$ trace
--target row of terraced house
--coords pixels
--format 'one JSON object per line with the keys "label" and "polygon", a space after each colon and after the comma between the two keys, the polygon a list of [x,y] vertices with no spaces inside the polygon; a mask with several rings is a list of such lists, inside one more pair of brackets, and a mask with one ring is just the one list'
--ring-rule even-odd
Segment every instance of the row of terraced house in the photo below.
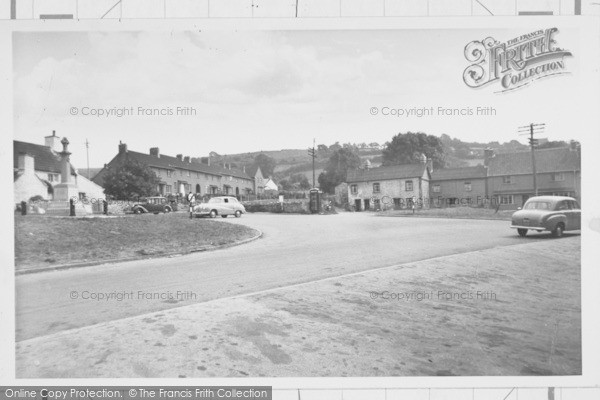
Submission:
{"label": "row of terraced house", "polygon": [[151,148],[147,154],[129,150],[125,143],[120,143],[115,157],[94,176],[93,181],[103,187],[104,176],[112,169],[117,168],[129,159],[134,160],[149,167],[156,175],[160,181],[156,189],[157,194],[164,196],[173,195],[184,195],[191,192],[201,196],[208,195],[230,195],[242,198],[251,195],[260,194],[264,191],[267,180],[263,176],[259,167],[251,170],[233,168],[230,164],[219,165],[210,163],[210,157],[202,158],[195,158],[178,153],[175,157],[161,154],[158,147]]}
{"label": "row of terraced house", "polygon": [[[530,151],[496,154],[492,149],[486,149],[483,164],[470,167],[433,169],[430,161],[423,157],[420,163],[372,168],[367,167],[349,171],[347,175],[347,182],[339,189],[347,193],[348,202],[352,208],[358,211],[363,210],[388,208],[421,207],[425,208],[464,205],[469,206],[498,207],[504,209],[516,209],[522,206],[528,198],[535,195],[534,184],[533,165]],[[581,201],[581,158],[579,146],[574,143],[568,147],[535,150],[537,195],[552,195],[571,196]]]}

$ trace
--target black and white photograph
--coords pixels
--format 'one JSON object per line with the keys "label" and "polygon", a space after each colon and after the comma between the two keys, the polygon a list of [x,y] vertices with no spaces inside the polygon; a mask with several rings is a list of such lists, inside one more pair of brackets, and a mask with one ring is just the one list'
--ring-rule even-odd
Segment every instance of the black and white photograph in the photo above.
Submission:
{"label": "black and white photograph", "polygon": [[[10,126],[5,126],[7,141],[12,139],[13,195],[9,245],[14,303],[1,309],[14,320],[14,379],[63,383],[101,379],[113,385],[130,378],[154,384],[170,378],[182,386],[220,377],[250,386],[260,382],[273,386],[273,399],[338,399],[340,394],[275,390],[280,378],[360,379],[374,393],[342,394],[341,398],[518,399],[518,393],[510,389],[487,394],[425,395],[379,392],[372,378],[386,378],[391,383],[420,378],[443,383],[462,378],[515,378],[527,383],[585,379],[599,364],[586,349],[597,328],[596,305],[586,297],[598,283],[594,247],[600,233],[594,178],[599,148],[599,24],[526,16],[515,24],[405,23],[283,25],[222,23],[208,26],[134,26],[88,27],[13,30],[10,34]],[[542,398],[554,399],[554,389],[544,389]],[[262,398],[250,389],[241,397]]]}

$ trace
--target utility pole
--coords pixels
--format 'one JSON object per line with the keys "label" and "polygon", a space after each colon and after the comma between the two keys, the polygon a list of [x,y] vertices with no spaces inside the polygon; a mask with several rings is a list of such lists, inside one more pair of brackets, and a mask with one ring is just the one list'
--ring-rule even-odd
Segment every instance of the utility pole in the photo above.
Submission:
{"label": "utility pole", "polygon": [[315,160],[316,156],[315,145],[315,139],[313,139],[313,147],[308,149],[308,153],[309,155],[312,159],[312,167],[313,179],[313,183],[312,187],[314,188],[316,187],[315,178]]}
{"label": "utility pole", "polygon": [[537,196],[538,194],[537,180],[536,171],[535,148],[538,144],[538,139],[533,138],[535,134],[543,132],[545,128],[545,124],[536,124],[532,123],[527,126],[519,127],[521,135],[529,135],[529,142],[531,149],[532,170],[533,178],[533,183],[534,195]]}
{"label": "utility pole", "polygon": [[11,0],[11,19],[16,19],[16,0]]}
{"label": "utility pole", "polygon": [[91,179],[90,175],[89,158],[89,143],[86,137],[86,143],[85,141],[86,149],[87,167],[87,179]]}

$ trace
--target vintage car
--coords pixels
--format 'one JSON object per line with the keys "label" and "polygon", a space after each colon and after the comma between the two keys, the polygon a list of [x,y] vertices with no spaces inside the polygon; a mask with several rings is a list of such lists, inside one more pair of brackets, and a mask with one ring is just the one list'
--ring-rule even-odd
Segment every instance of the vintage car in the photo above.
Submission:
{"label": "vintage car", "polygon": [[528,230],[534,230],[538,232],[547,231],[551,231],[555,237],[561,237],[564,231],[578,230],[581,229],[581,210],[579,205],[575,198],[559,196],[538,196],[528,199],[524,206],[512,215],[512,219],[511,228],[517,229],[518,234],[523,237],[527,235]]}
{"label": "vintage car", "polygon": [[234,215],[235,217],[239,217],[244,213],[246,213],[245,207],[234,197],[230,196],[219,196],[210,198],[206,203],[202,203],[194,207],[193,212],[194,216],[210,216],[212,219],[219,215],[224,218],[230,215]]}
{"label": "vintage car", "polygon": [[160,212],[168,213],[174,210],[171,204],[166,198],[162,197],[147,197],[144,201],[134,204],[132,208],[132,211],[137,214],[148,213],[152,213],[157,214]]}

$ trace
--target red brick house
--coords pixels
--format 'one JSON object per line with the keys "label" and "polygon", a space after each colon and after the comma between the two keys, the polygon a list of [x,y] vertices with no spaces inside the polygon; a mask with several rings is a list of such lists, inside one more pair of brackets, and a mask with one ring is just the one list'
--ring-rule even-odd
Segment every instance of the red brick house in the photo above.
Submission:
{"label": "red brick house", "polygon": [[[500,204],[502,208],[515,209],[523,205],[528,198],[535,195],[534,190],[531,153],[530,151],[494,154],[492,150],[486,150],[485,164],[488,168],[487,189],[493,204]],[[535,150],[536,176],[538,191],[538,195],[554,195],[571,196],[581,201],[581,160],[580,149],[574,145],[570,147]]]}
{"label": "red brick house", "polygon": [[487,170],[485,166],[479,165],[480,166],[456,168],[439,169],[432,172],[432,180],[430,184],[430,193],[432,204],[436,206],[469,205],[474,206],[474,205],[483,204],[488,197],[487,184]]}

